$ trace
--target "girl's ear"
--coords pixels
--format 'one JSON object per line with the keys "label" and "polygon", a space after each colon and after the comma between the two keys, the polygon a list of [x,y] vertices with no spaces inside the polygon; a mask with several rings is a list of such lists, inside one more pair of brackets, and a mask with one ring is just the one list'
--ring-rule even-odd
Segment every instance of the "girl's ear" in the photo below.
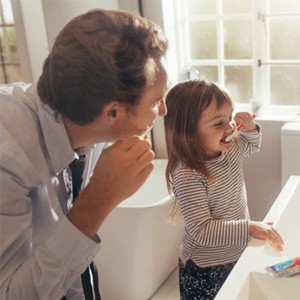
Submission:
{"label": "girl's ear", "polygon": [[113,124],[117,122],[121,117],[123,117],[126,112],[126,107],[122,104],[116,101],[114,101],[104,106],[103,111],[103,116],[108,123]]}

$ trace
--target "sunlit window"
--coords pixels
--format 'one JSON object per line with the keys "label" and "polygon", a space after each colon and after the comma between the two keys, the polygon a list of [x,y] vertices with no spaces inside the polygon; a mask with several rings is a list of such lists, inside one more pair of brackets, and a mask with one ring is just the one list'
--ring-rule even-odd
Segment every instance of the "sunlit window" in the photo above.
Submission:
{"label": "sunlit window", "polygon": [[0,77],[0,83],[9,83],[22,80],[20,64],[17,46],[15,29],[14,25],[14,21],[11,4],[10,0],[0,0],[0,62],[1,66]]}
{"label": "sunlit window", "polygon": [[174,19],[176,23],[176,47],[179,58],[179,74],[191,68],[198,71],[199,75],[227,86],[231,92],[235,102],[245,104],[254,104],[258,106],[262,105],[275,108],[277,105],[293,107],[295,109],[300,109],[300,1],[295,0],[174,0]]}

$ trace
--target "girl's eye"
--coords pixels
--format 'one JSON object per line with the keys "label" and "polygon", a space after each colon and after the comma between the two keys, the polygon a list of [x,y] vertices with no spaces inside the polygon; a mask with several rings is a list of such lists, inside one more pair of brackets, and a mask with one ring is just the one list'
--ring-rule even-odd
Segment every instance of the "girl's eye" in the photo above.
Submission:
{"label": "girl's eye", "polygon": [[219,122],[215,124],[214,125],[214,126],[219,127],[223,124],[223,122]]}

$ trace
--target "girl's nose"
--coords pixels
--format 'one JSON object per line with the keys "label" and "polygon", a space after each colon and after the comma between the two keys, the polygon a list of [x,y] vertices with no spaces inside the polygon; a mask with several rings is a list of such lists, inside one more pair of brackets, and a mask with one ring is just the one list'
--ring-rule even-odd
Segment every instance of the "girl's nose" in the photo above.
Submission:
{"label": "girl's nose", "polygon": [[234,130],[236,126],[235,124],[236,123],[232,121],[228,123],[228,127],[233,130]]}
{"label": "girl's nose", "polygon": [[229,132],[230,130],[230,134],[234,132],[235,128],[236,127],[235,122],[231,121],[232,122],[228,122],[227,129]]}

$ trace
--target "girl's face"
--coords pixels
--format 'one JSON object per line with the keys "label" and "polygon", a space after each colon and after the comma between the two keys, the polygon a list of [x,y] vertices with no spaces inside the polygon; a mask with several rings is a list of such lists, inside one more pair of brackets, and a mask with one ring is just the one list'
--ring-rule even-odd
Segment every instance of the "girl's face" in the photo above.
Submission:
{"label": "girl's face", "polygon": [[216,101],[213,97],[211,104],[201,113],[200,119],[198,123],[198,132],[200,136],[202,146],[206,153],[206,159],[212,159],[217,157],[224,151],[229,151],[232,146],[233,141],[227,142],[224,139],[233,132],[234,128],[234,122],[232,121],[232,117],[233,109],[231,103],[225,103],[222,107],[218,108]]}

